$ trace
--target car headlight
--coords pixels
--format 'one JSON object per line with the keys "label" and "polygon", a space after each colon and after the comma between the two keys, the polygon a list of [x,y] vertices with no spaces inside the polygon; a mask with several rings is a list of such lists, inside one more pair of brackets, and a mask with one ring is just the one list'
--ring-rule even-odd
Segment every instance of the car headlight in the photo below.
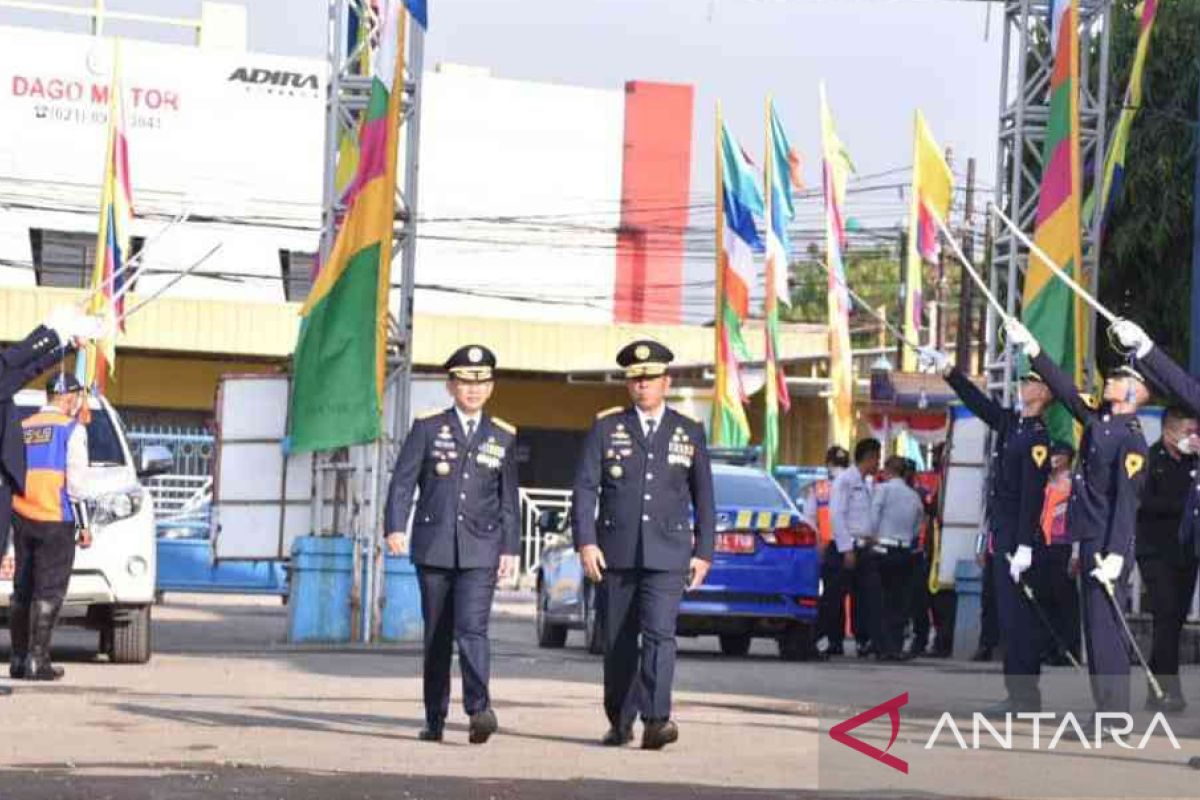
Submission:
{"label": "car headlight", "polygon": [[108,524],[120,521],[136,515],[141,509],[143,501],[143,492],[138,489],[129,491],[106,494],[96,499],[93,520],[96,524]]}

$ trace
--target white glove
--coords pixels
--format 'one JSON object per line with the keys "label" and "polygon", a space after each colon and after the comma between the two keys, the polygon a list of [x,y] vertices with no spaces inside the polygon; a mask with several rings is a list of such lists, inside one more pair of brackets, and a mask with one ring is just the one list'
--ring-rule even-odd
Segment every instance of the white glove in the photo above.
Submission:
{"label": "white glove", "polygon": [[1014,583],[1019,583],[1022,573],[1031,567],[1032,561],[1032,551],[1030,547],[1025,545],[1019,545],[1015,553],[1008,556],[1010,576]]}
{"label": "white glove", "polygon": [[918,349],[918,359],[921,367],[930,369],[935,372],[942,374],[946,373],[950,364],[948,355],[935,348],[929,347],[922,347]]}
{"label": "white glove", "polygon": [[73,319],[68,327],[70,335],[80,339],[93,340],[100,338],[106,334],[108,326],[104,317],[97,315],[84,315],[80,314]]}
{"label": "white glove", "polygon": [[54,332],[58,338],[60,347],[68,346],[71,336],[70,330],[73,320],[79,313],[76,309],[70,306],[54,306],[45,319],[43,325]]}
{"label": "white glove", "polygon": [[1008,320],[1004,327],[1006,335],[1010,343],[1020,348],[1031,358],[1036,357],[1042,349],[1039,344],[1027,328],[1019,321],[1014,318]]}
{"label": "white glove", "polygon": [[1111,588],[1120,577],[1123,566],[1123,557],[1115,554],[1110,554],[1101,559],[1097,554],[1097,566],[1089,572],[1093,578]]}
{"label": "white glove", "polygon": [[1114,336],[1123,347],[1134,352],[1138,358],[1144,358],[1154,346],[1153,342],[1141,327],[1129,320],[1119,320],[1111,325],[1111,331]]}

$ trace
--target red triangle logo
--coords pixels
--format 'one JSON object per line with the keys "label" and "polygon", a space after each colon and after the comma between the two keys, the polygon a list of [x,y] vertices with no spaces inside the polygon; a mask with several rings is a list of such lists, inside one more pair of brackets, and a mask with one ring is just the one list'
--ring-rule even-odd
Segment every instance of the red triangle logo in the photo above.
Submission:
{"label": "red triangle logo", "polygon": [[[899,733],[900,721],[899,709],[908,703],[908,692],[897,696],[838,724],[830,729],[829,734],[832,739],[892,768],[908,775],[908,763],[901,759],[887,752],[895,741]],[[848,734],[854,729],[884,714],[888,714],[891,724],[891,736],[887,746],[883,750]]]}

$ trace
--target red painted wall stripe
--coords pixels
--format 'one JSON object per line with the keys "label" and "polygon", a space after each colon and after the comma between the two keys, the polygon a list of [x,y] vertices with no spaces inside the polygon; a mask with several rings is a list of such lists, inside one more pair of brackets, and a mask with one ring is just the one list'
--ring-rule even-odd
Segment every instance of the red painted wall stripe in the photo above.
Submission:
{"label": "red painted wall stripe", "polygon": [[683,321],[682,292],[684,256],[684,236],[689,217],[692,131],[694,91],[692,86],[631,80],[626,86],[620,230],[618,234],[616,275],[614,291],[614,322],[679,324]]}

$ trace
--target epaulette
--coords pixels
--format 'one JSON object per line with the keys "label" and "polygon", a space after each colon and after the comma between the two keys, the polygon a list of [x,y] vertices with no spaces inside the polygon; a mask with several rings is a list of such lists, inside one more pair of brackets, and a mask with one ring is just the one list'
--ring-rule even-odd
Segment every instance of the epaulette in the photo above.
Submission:
{"label": "epaulette", "polygon": [[444,409],[434,409],[432,410],[428,410],[421,413],[416,416],[416,420],[425,420],[439,415],[444,413]]}
{"label": "epaulette", "polygon": [[500,418],[492,416],[491,421],[493,425],[515,436],[517,432],[517,427]]}
{"label": "epaulette", "polygon": [[616,406],[601,411],[596,414],[596,419],[602,419],[625,410],[623,406]]}

